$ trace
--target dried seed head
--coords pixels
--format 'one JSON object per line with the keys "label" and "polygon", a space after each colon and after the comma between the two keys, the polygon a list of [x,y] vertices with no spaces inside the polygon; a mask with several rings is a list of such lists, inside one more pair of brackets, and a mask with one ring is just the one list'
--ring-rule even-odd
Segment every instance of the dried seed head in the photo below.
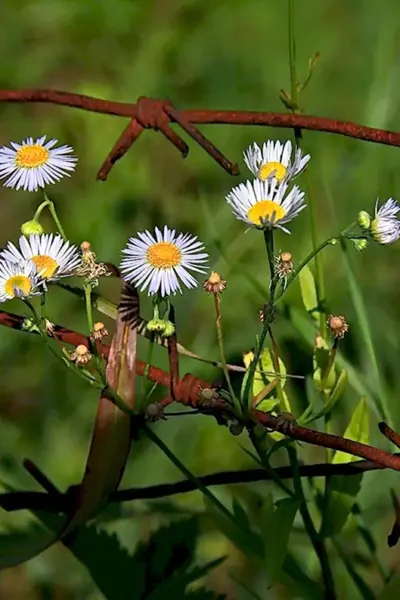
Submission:
{"label": "dried seed head", "polygon": [[70,355],[70,360],[79,366],[85,365],[91,361],[92,356],[88,349],[85,345],[81,344],[80,343]]}
{"label": "dried seed head", "polygon": [[56,325],[46,318],[45,321],[45,330],[48,336],[51,337],[53,336],[55,327],[55,326]]}
{"label": "dried seed head", "polygon": [[282,279],[288,276],[293,270],[293,265],[292,256],[290,252],[283,252],[275,258],[275,272],[278,277]]}
{"label": "dried seed head", "polygon": [[103,263],[97,263],[95,254],[91,249],[91,244],[87,240],[81,243],[80,247],[82,254],[82,264],[76,269],[74,274],[85,279],[92,287],[97,287],[99,277],[104,276],[110,276],[111,273],[107,266]]}
{"label": "dried seed head", "polygon": [[327,324],[330,330],[331,335],[337,338],[343,339],[344,335],[348,331],[349,327],[344,317],[342,316],[329,315],[327,320]]}
{"label": "dried seed head", "polygon": [[96,322],[93,327],[93,331],[91,332],[90,339],[93,341],[98,340],[96,341],[100,341],[104,338],[108,336],[108,332],[105,326],[102,322]]}
{"label": "dried seed head", "polygon": [[209,293],[214,294],[222,293],[225,289],[227,284],[226,280],[223,280],[220,274],[212,271],[210,277],[204,281],[203,286],[204,290]]}
{"label": "dried seed head", "polygon": [[90,242],[86,241],[83,241],[80,246],[82,253],[87,253],[91,250],[91,246]]}
{"label": "dried seed head", "polygon": [[147,406],[146,411],[146,416],[148,420],[155,421],[164,418],[164,413],[163,406],[158,403],[152,403]]}

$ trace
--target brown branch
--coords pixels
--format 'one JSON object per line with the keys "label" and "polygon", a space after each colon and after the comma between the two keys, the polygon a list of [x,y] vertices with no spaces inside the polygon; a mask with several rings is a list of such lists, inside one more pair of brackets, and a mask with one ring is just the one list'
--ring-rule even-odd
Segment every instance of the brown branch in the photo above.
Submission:
{"label": "brown branch", "polygon": [[141,133],[143,128],[149,128],[161,131],[166,138],[186,156],[188,152],[187,144],[169,126],[169,122],[176,122],[226,170],[233,175],[239,173],[238,167],[223,156],[203,134],[195,128],[193,124],[213,124],[252,125],[302,129],[333,133],[372,142],[395,146],[400,146],[400,133],[360,125],[355,123],[322,117],[294,114],[249,111],[221,110],[185,110],[177,111],[168,100],[162,100],[140,97],[136,103],[129,103],[104,100],[79,94],[55,90],[30,89],[32,90],[0,90],[0,101],[18,103],[32,102],[56,104],[104,114],[130,118],[130,122],[103,163],[97,177],[102,180],[106,179],[114,163],[124,155]]}
{"label": "brown branch", "polygon": [[384,436],[388,438],[391,442],[399,448],[400,448],[400,434],[395,431],[388,426],[385,422],[380,422],[378,425],[379,429]]}
{"label": "brown branch", "polygon": [[[342,451],[392,469],[400,471],[400,456],[395,455],[377,448],[338,436],[322,432],[292,424],[290,428],[286,428],[286,423],[268,413],[254,410],[252,414],[253,419],[267,428],[278,431],[293,439],[306,442],[310,444]],[[175,400],[185,405],[202,409],[198,405],[200,391],[213,385],[190,374],[185,374],[182,379],[176,380],[175,391]],[[60,326],[55,326],[53,336],[62,342],[75,345],[82,344],[89,346],[89,339],[83,335]],[[151,365],[147,373],[147,378],[151,381],[169,389],[170,385],[170,374]],[[21,329],[24,317],[4,312],[0,312],[0,325]],[[213,402],[213,413],[229,413],[229,408],[223,400]],[[137,359],[136,364],[137,374],[143,376],[146,371],[146,363]],[[102,353],[107,357],[110,349],[106,346],[102,346]]]}
{"label": "brown branch", "polygon": [[[7,511],[26,510],[45,510],[53,512],[68,512],[71,502],[71,494],[50,494],[39,492],[18,491],[0,494],[0,506]],[[148,500],[168,497],[178,494],[191,492],[198,489],[192,481],[183,480],[175,483],[159,484],[140,488],[132,488],[115,492],[110,498],[110,502],[126,502],[136,500]],[[342,464],[320,463],[310,465],[299,465],[299,473],[300,477],[312,477],[350,476],[365,472],[379,470],[385,468],[370,461],[359,461]],[[259,482],[272,480],[272,475],[263,469],[256,468],[246,470],[218,472],[198,477],[203,485],[208,486],[228,485]],[[284,466],[273,469],[275,475],[281,479],[291,479],[293,475],[292,466]]]}

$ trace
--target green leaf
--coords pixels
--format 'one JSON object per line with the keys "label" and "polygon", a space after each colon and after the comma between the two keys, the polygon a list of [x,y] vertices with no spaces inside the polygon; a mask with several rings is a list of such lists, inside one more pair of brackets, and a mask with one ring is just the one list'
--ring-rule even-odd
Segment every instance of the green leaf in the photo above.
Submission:
{"label": "green leaf", "polygon": [[[106,505],[110,496],[117,488],[123,474],[131,445],[131,416],[116,406],[103,392],[100,398],[84,475],[80,485],[75,509],[62,535],[63,538],[78,530],[82,525],[101,511]],[[139,314],[139,297],[136,288],[124,282],[122,289],[122,299],[116,322],[116,328],[112,341],[106,368],[106,376],[109,387],[113,389],[129,408],[133,410],[135,403],[136,355],[137,339],[137,330],[134,326]]]}
{"label": "green leaf", "polygon": [[348,381],[347,371],[343,369],[340,374],[333,389],[328,398],[325,404],[321,410],[307,418],[305,422],[308,423],[314,420],[318,419],[332,411],[332,410],[336,403],[344,392],[346,388]]}
{"label": "green leaf", "polygon": [[269,586],[278,579],[286,555],[289,539],[293,524],[299,505],[298,501],[290,498],[286,498],[278,501],[275,509],[270,494],[267,498],[262,511],[262,528],[265,547],[265,566],[269,581]]}
{"label": "green leaf", "polygon": [[[57,541],[58,536],[51,532],[42,528],[37,523],[33,523],[24,531],[13,531],[9,533],[0,533],[0,570],[10,567],[16,566],[30,560],[44,551]],[[64,518],[61,522],[61,527],[65,520]]]}
{"label": "green leaf", "polygon": [[[349,382],[352,387],[358,394],[365,395],[370,409],[377,418],[381,418],[374,399],[374,391],[368,384],[363,373],[355,368],[340,352],[337,352],[335,361],[338,366],[346,369],[349,378]],[[315,336],[317,332],[316,327],[307,320],[299,309],[292,306],[285,305],[285,310],[289,317],[289,321],[295,330],[310,347],[313,347],[315,340]]]}
{"label": "green leaf", "polygon": [[400,596],[400,573],[398,573],[386,584],[381,593],[376,600],[398,600]]}
{"label": "green leaf", "polygon": [[[322,526],[321,527],[321,534],[326,537],[332,536],[340,532],[344,527],[353,507],[361,486],[363,474],[361,474],[350,477],[340,476],[331,478],[328,487],[328,495],[326,505],[324,509]],[[369,414],[367,405],[364,396],[360,400],[353,414],[349,424],[345,432],[344,437],[363,443],[369,443]],[[337,450],[334,454],[332,462],[336,464],[346,463],[358,460],[359,458]]]}
{"label": "green leaf", "polygon": [[279,404],[279,400],[276,398],[264,398],[263,400],[256,405],[257,410],[264,412],[270,412]]}
{"label": "green leaf", "polygon": [[307,311],[314,319],[318,319],[318,301],[316,287],[314,277],[311,270],[307,264],[299,273],[299,280],[301,296],[305,307]]}
{"label": "green leaf", "polygon": [[216,524],[221,531],[232,543],[236,547],[246,556],[251,555],[259,557],[261,560],[263,557],[263,542],[257,534],[249,528],[243,529],[239,529],[233,522],[220,512],[210,500],[206,497],[203,497],[207,512],[211,515]]}
{"label": "green leaf", "polygon": [[336,381],[336,376],[334,366],[331,367],[329,374],[325,381],[323,381],[328,366],[331,349],[322,337],[318,335],[316,337],[313,358],[313,379],[317,390],[322,392],[332,390]]}
{"label": "green leaf", "polygon": [[[344,437],[361,443],[368,444],[369,442],[369,412],[365,397],[362,397],[359,402],[353,414],[349,424],[344,433]],[[336,451],[333,457],[332,463],[336,464],[340,464],[359,460],[359,458],[344,452]]]}
{"label": "green leaf", "polygon": [[352,508],[356,500],[356,498],[361,488],[363,474],[361,473],[350,477],[342,476],[336,476],[331,478],[328,484],[326,505],[325,503],[321,528],[321,535],[324,537],[330,537],[339,533],[344,527],[348,519],[351,515]]}
{"label": "green leaf", "polygon": [[[276,378],[274,364],[270,349],[266,348],[262,352],[255,373],[252,392],[253,397],[257,396],[268,384]],[[282,360],[278,357],[279,371],[278,377],[281,376],[281,387],[283,388],[286,383],[286,369]],[[248,373],[250,365],[254,359],[254,352],[248,352],[243,357],[243,361]],[[276,397],[276,390],[273,390],[269,397]]]}

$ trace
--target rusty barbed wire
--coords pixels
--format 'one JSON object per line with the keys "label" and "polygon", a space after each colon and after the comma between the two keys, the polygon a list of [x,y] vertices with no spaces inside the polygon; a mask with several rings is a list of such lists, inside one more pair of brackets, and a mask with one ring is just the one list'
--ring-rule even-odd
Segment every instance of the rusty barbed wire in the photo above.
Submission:
{"label": "rusty barbed wire", "polygon": [[[400,456],[385,451],[374,447],[339,436],[292,424],[288,430],[282,420],[267,413],[253,409],[252,416],[253,421],[262,425],[268,429],[278,431],[293,439],[315,445],[345,452],[373,462],[384,467],[400,471]],[[212,384],[189,373],[180,378],[176,379],[174,389],[175,401],[191,407],[201,409],[199,400],[201,396],[200,392],[205,389],[212,389]],[[137,359],[136,364],[137,375],[145,375],[149,380],[170,390],[171,380],[171,374]],[[90,347],[90,339],[85,335],[61,326],[55,325],[51,336],[61,342],[77,346],[81,344]],[[0,324],[12,328],[21,330],[24,322],[24,317],[2,311],[0,315]],[[205,411],[205,414],[226,413],[230,412],[229,408],[223,400],[216,400],[213,404],[213,412]],[[109,346],[102,345],[101,350],[105,358],[108,358]]]}
{"label": "rusty barbed wire", "polygon": [[24,90],[0,90],[0,102],[21,103],[51,103],[97,113],[129,118],[130,122],[125,128],[102,164],[97,175],[97,179],[106,180],[114,164],[123,157],[140,136],[144,129],[152,129],[161,132],[181,153],[183,157],[187,156],[189,148],[185,141],[170,127],[170,123],[176,123],[231,175],[239,174],[239,167],[224,156],[194,125],[203,124],[255,125],[309,130],[332,133],[385,145],[400,146],[400,133],[365,126],[354,123],[323,117],[299,114],[249,111],[200,109],[192,110],[177,110],[168,99],[153,99],[142,96],[134,103],[111,101],[65,91],[42,89],[26,89]]}

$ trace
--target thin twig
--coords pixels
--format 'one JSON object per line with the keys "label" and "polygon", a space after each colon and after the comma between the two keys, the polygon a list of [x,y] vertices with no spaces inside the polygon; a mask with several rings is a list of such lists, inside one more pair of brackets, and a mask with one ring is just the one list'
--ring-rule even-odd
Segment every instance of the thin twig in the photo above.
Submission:
{"label": "thin twig", "polygon": [[[0,505],[4,510],[11,511],[26,509],[45,510],[53,512],[67,512],[70,500],[70,495],[57,493],[52,496],[42,492],[18,491],[0,494]],[[136,500],[149,500],[168,497],[178,494],[187,493],[198,489],[192,481],[186,479],[175,483],[159,484],[147,487],[131,488],[116,492],[110,497],[110,502],[124,502]],[[385,468],[370,461],[359,461],[342,464],[320,463],[309,465],[299,465],[299,476],[308,478],[317,477],[329,477],[337,475],[352,476],[360,473],[384,469]],[[210,486],[229,485],[267,481],[273,480],[272,475],[260,468],[244,470],[215,472],[198,478],[204,486]],[[284,466],[272,469],[275,475],[281,479],[291,479],[293,475],[292,466]]]}

